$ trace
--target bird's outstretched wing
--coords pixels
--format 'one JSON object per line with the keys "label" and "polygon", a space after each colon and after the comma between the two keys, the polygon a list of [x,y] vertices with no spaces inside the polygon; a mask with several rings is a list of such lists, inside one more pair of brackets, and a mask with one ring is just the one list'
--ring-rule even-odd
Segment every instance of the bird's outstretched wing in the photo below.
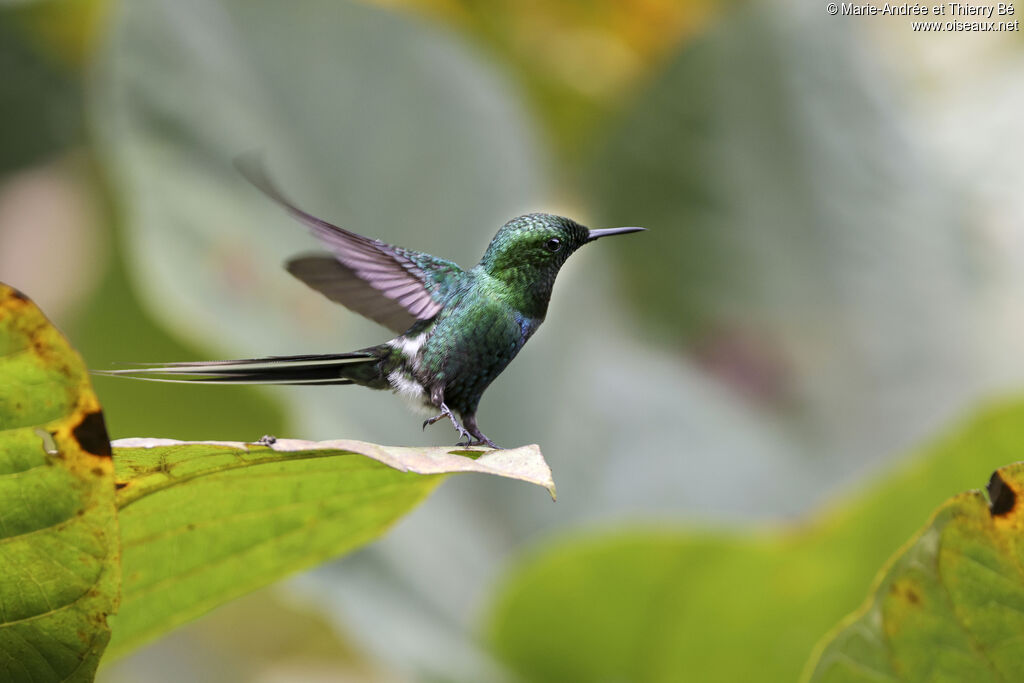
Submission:
{"label": "bird's outstretched wing", "polygon": [[330,249],[331,254],[314,254],[297,257],[287,263],[288,271],[309,286],[334,301],[398,333],[404,332],[418,320],[428,320],[438,313],[448,289],[455,285],[462,270],[456,263],[420,252],[404,249],[359,235],[322,220],[300,209],[284,196],[270,180],[258,156],[247,155],[238,159],[236,164],[243,175],[259,189],[280,204],[303,223]]}

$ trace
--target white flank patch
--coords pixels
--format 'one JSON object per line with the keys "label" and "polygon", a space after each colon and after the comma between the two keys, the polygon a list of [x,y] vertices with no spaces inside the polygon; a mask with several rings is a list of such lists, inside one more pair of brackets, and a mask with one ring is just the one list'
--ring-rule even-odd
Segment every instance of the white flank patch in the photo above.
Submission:
{"label": "white flank patch", "polygon": [[423,344],[426,338],[426,331],[413,338],[400,337],[390,340],[387,345],[402,351],[405,356],[411,360],[415,358]]}
{"label": "white flank patch", "polygon": [[[415,413],[433,416],[436,411],[429,402],[428,393],[423,385],[410,377],[401,369],[395,369],[388,376],[388,380],[394,392],[403,398]],[[423,332],[415,337],[399,337],[391,340],[386,344],[402,352],[407,360],[406,366],[415,371],[419,365],[418,354],[427,337],[427,333]]]}
{"label": "white flank patch", "polygon": [[405,375],[401,370],[397,369],[388,374],[388,380],[394,392],[403,398],[416,413],[433,415],[436,411],[428,403],[426,390],[420,383]]}

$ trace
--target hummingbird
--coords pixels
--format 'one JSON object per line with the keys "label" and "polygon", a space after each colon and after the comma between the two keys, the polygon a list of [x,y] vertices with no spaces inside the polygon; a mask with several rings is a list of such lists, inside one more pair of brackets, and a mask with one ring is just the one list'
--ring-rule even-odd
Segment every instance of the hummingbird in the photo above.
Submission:
{"label": "hummingbird", "polygon": [[285,263],[288,272],[319,293],[399,335],[379,345],[337,354],[281,356],[218,361],[166,363],[99,373],[158,381],[241,384],[354,385],[395,392],[429,414],[422,428],[447,418],[463,439],[458,446],[497,446],[477,426],[476,412],[483,393],[523,347],[545,319],[556,275],[569,256],[582,246],[603,237],[643,231],[640,227],[587,228],[568,218],[545,213],[532,213],[512,218],[498,230],[478,264],[465,271],[452,261],[365,237],[313,216],[295,205],[276,187],[258,159],[241,158],[236,165],[251,183],[310,229],[328,251],[296,256]]}

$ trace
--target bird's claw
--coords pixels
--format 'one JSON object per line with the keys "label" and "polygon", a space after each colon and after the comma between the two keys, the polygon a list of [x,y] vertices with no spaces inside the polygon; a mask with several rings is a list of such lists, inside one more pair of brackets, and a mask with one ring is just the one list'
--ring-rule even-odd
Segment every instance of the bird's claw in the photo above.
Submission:
{"label": "bird's claw", "polygon": [[463,434],[467,437],[465,442],[461,442],[456,445],[469,447],[486,445],[491,448],[498,449],[499,447],[476,427],[475,422],[468,427],[469,434]]}
{"label": "bird's claw", "polygon": [[469,429],[463,426],[443,401],[439,407],[441,412],[423,422],[423,429],[447,416],[456,430],[464,440],[455,444],[460,447],[486,446],[496,449],[499,447],[481,432],[476,426],[475,418],[471,415],[467,419],[469,425]]}
{"label": "bird's claw", "polygon": [[427,426],[435,423],[445,417],[450,419],[454,427],[460,434],[460,436],[466,439],[467,443],[472,440],[472,435],[462,426],[448,407],[443,402],[440,407],[441,412],[434,416],[425,420],[422,426],[424,430]]}

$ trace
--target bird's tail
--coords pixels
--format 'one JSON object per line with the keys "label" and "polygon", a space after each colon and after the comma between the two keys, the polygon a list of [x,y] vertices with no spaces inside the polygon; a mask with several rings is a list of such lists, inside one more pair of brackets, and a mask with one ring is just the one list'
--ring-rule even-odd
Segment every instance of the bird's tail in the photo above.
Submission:
{"label": "bird's tail", "polygon": [[349,353],[318,355],[277,356],[261,358],[199,362],[180,362],[161,364],[145,364],[141,367],[92,372],[99,375],[126,377],[151,381],[185,383],[250,384],[321,385],[372,384],[380,377],[378,353],[373,348]]}

